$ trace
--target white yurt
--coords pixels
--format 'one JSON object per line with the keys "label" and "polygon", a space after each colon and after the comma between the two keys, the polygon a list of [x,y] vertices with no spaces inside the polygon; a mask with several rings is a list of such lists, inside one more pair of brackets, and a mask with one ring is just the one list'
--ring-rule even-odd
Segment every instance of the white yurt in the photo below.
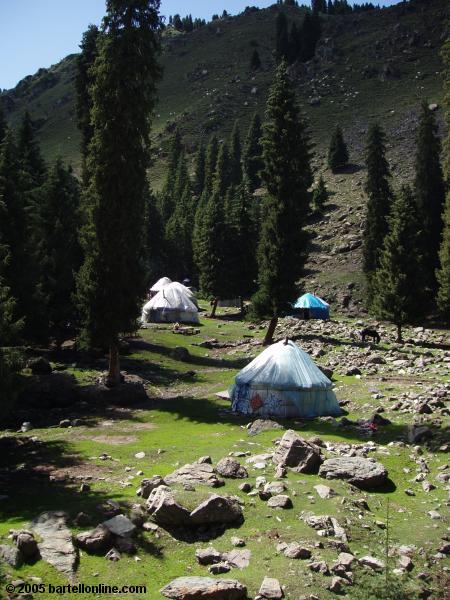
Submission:
{"label": "white yurt", "polygon": [[336,416],[342,412],[332,388],[332,383],[322,372],[309,355],[292,341],[284,340],[270,346],[237,374],[235,383],[230,389],[231,407],[233,411],[258,416],[272,416],[281,418],[312,417],[331,415]]}
{"label": "white yurt", "polygon": [[167,277],[162,277],[151,287],[149,291],[150,293],[150,299],[165,287],[171,283],[173,283],[171,279]]}
{"label": "white yurt", "polygon": [[192,294],[185,286],[176,282],[172,282],[164,287],[152,298],[144,305],[142,313],[142,322],[169,322],[192,323],[199,323],[198,310]]}

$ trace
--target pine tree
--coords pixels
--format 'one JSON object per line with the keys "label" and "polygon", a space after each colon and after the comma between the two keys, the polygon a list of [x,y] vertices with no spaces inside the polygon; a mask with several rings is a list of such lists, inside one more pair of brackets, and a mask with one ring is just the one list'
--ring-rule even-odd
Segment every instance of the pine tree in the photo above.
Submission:
{"label": "pine tree", "polygon": [[328,199],[328,193],[325,182],[323,178],[322,174],[321,174],[317,185],[313,192],[312,200],[314,209],[317,213],[322,213],[324,207]]}
{"label": "pine tree", "polygon": [[331,138],[328,154],[328,167],[334,172],[347,166],[349,158],[348,152],[341,127],[337,125]]}
{"label": "pine tree", "polygon": [[220,147],[218,154],[216,168],[213,183],[214,191],[222,198],[224,198],[227,190],[232,183],[231,158],[228,144],[227,142],[223,142]]}
{"label": "pine tree", "polygon": [[368,198],[365,227],[363,238],[363,268],[367,281],[367,300],[369,307],[372,300],[373,292],[371,282],[372,277],[379,265],[379,253],[388,230],[387,217],[390,211],[392,196],[391,188],[389,183],[390,175],[389,165],[386,159],[385,135],[381,128],[378,124],[374,124],[369,127],[366,151],[367,178],[365,188]]}
{"label": "pine tree", "polygon": [[40,208],[40,225],[39,230],[42,240],[40,250],[43,259],[42,280],[43,291],[47,301],[47,315],[51,331],[59,343],[63,338],[69,326],[73,327],[75,323],[76,313],[73,301],[75,290],[75,274],[79,269],[81,262],[81,251],[78,238],[80,194],[79,184],[71,169],[64,166],[63,162],[59,159],[52,168],[42,190],[42,204]]}
{"label": "pine tree", "polygon": [[420,239],[421,251],[423,258],[423,278],[424,284],[430,291],[430,297],[434,298],[437,287],[435,272],[439,264],[439,249],[442,233],[442,216],[445,198],[445,189],[442,168],[440,163],[441,145],[433,112],[428,108],[428,104],[423,102],[419,124],[415,165],[415,175],[414,188],[418,212],[422,226],[422,235]]}
{"label": "pine tree", "polygon": [[443,223],[443,228],[442,239],[439,252],[439,267],[436,273],[436,277],[438,284],[437,304],[440,311],[446,321],[450,322],[450,36],[448,36],[441,53],[445,69],[444,74],[444,90],[445,118],[448,132],[444,147],[446,159],[444,166],[445,181],[447,189],[444,212],[442,217]]}
{"label": "pine tree", "polygon": [[99,34],[98,28],[94,25],[90,25],[85,33],[84,32],[80,46],[81,52],[77,57],[76,62],[76,77],[75,81],[76,97],[77,125],[81,134],[82,179],[84,185],[87,185],[89,177],[86,171],[86,163],[88,152],[89,144],[92,138],[93,132],[91,121],[92,97],[91,99],[90,88],[94,82],[91,70],[97,56],[97,42]]}
{"label": "pine tree", "polygon": [[391,215],[388,219],[389,229],[384,241],[379,261],[379,265],[374,278],[374,287],[375,293],[372,305],[373,310],[378,317],[389,320],[397,326],[397,341],[402,342],[402,326],[418,317],[422,306],[420,290],[417,285],[417,272],[421,270],[421,257],[418,251],[421,224],[416,215],[414,196],[410,188],[405,186],[394,200],[392,207]]}
{"label": "pine tree", "polygon": [[251,70],[259,70],[261,67],[261,61],[260,56],[258,50],[254,48],[251,56],[250,65]]}
{"label": "pine tree", "polygon": [[26,191],[30,191],[41,185],[44,181],[46,173],[46,166],[41,154],[39,146],[35,136],[34,126],[28,110],[24,115],[18,134],[18,156],[25,180],[23,182],[23,186]]}
{"label": "pine tree", "polygon": [[159,0],[107,0],[107,13],[104,19],[97,57],[93,69],[95,83],[92,89],[92,122],[94,131],[88,160],[89,184],[89,220],[82,233],[84,261],[77,278],[77,292],[83,327],[81,340],[88,346],[100,345],[110,347],[110,356],[107,383],[114,386],[121,381],[118,341],[119,333],[133,330],[139,311],[139,303],[144,291],[143,252],[143,231],[144,199],[147,186],[146,173],[149,162],[150,117],[155,103],[156,87],[161,71],[156,59],[159,48]]}
{"label": "pine tree", "polygon": [[244,146],[243,155],[243,169],[245,182],[251,192],[260,187],[261,183],[260,173],[263,167],[262,150],[261,137],[262,139],[262,131],[261,120],[258,113],[255,113],[250,126]]}
{"label": "pine tree", "polygon": [[177,169],[180,156],[183,150],[181,139],[181,133],[177,127],[170,142],[168,157],[166,180],[161,193],[158,198],[159,210],[163,224],[165,225],[168,221],[173,212],[175,204],[173,195]]}
{"label": "pine tree", "polygon": [[291,63],[295,62],[301,55],[302,49],[302,41],[301,32],[298,28],[295,22],[293,22],[290,33],[289,40],[288,62]]}
{"label": "pine tree", "polygon": [[276,19],[276,44],[275,53],[277,63],[287,58],[289,50],[288,23],[287,18],[284,12],[279,12]]}
{"label": "pine tree", "polygon": [[0,103],[0,144],[2,143],[5,137],[7,130],[7,125],[3,110],[1,104],[1,100]]}
{"label": "pine tree", "polygon": [[287,74],[287,64],[283,62],[278,68],[268,97],[263,143],[265,168],[262,175],[267,188],[267,195],[264,201],[261,237],[258,249],[258,291],[253,298],[254,310],[259,316],[271,316],[271,323],[264,342],[271,343],[278,316],[296,296],[296,283],[302,272],[306,242],[306,237],[303,229],[309,207],[308,189],[312,182],[309,136],[300,114],[292,84]]}
{"label": "pine tree", "polygon": [[157,206],[157,200],[155,195],[151,194],[148,188],[145,193],[144,216],[144,259],[145,281],[147,286],[153,285],[154,281],[160,277],[162,273],[167,272],[168,262],[165,236],[165,232]]}
{"label": "pine tree", "polygon": [[198,197],[202,194],[204,188],[205,180],[205,173],[206,163],[205,148],[204,144],[202,140],[198,149],[195,161],[195,175],[193,188]]}
{"label": "pine tree", "polygon": [[230,184],[234,186],[238,186],[242,181],[242,152],[240,136],[240,132],[238,122],[237,120],[234,125],[233,130],[231,135],[230,152]]}
{"label": "pine tree", "polygon": [[314,57],[316,46],[321,34],[320,18],[318,15],[307,12],[305,15],[302,25],[301,32],[302,48],[300,58],[303,63],[310,60]]}

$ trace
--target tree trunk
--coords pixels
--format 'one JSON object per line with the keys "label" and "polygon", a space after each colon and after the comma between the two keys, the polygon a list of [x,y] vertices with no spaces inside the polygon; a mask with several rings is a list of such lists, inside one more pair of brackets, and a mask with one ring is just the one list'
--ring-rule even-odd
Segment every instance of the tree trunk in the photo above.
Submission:
{"label": "tree trunk", "polygon": [[213,318],[215,317],[217,307],[219,299],[218,298],[214,298],[212,305],[212,307],[210,317]]}
{"label": "tree trunk", "polygon": [[242,296],[240,298],[240,313],[241,319],[243,319],[245,315],[244,312],[244,302]]}
{"label": "tree trunk", "polygon": [[397,343],[403,343],[402,334],[402,326],[401,324],[397,324]]}
{"label": "tree trunk", "polygon": [[121,382],[120,363],[119,347],[117,341],[113,341],[110,346],[109,361],[109,368],[106,383],[107,387],[113,387],[117,385]]}
{"label": "tree trunk", "polygon": [[272,317],[271,322],[270,320],[269,326],[264,339],[263,344],[265,346],[269,345],[273,343],[273,336],[277,325],[278,319],[278,317]]}

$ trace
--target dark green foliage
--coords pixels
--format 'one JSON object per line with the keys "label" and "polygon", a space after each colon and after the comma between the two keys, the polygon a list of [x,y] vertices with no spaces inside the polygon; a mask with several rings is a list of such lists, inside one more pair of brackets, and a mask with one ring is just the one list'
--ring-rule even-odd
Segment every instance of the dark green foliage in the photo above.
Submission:
{"label": "dark green foliage", "polygon": [[279,62],[284,59],[287,59],[289,50],[288,22],[287,18],[284,12],[279,12],[276,19],[276,47],[275,49],[276,61]]}
{"label": "dark green foliage", "polygon": [[348,164],[349,157],[347,148],[341,127],[337,125],[331,138],[328,153],[328,167],[334,172],[344,167]]}
{"label": "dark green foliage", "polygon": [[76,67],[77,67],[75,84],[76,96],[77,125],[81,134],[82,177],[85,186],[88,181],[88,175],[86,172],[86,162],[89,144],[92,138],[93,132],[93,127],[91,123],[91,118],[92,100],[90,92],[90,88],[94,82],[91,69],[97,56],[97,41],[99,34],[98,28],[94,25],[90,25],[85,33],[84,32],[80,46],[81,51],[76,60]]}
{"label": "dark green foliage", "polygon": [[321,174],[317,185],[313,192],[312,198],[314,210],[319,213],[322,213],[324,207],[328,199],[328,193],[325,182]]}
{"label": "dark green foliage", "polygon": [[326,13],[327,11],[327,4],[326,0],[311,0],[311,6],[313,13],[317,14],[318,13]]}
{"label": "dark green foliage", "polygon": [[205,165],[204,192],[209,195],[212,191],[213,183],[216,170],[218,155],[218,141],[216,136],[214,134],[211,139],[208,145],[206,154]]}
{"label": "dark green foliage", "polygon": [[379,264],[379,252],[382,247],[384,238],[388,230],[387,217],[390,211],[392,196],[389,180],[390,176],[389,166],[386,159],[385,135],[381,128],[378,124],[374,124],[369,127],[366,151],[367,178],[365,188],[368,197],[366,219],[363,240],[363,270],[366,276],[368,285],[368,304],[370,305],[372,296],[371,285],[371,279]]}
{"label": "dark green foliage", "polygon": [[447,190],[443,218],[443,226],[442,239],[439,252],[439,268],[436,273],[438,285],[437,304],[441,313],[447,321],[450,321],[450,35],[442,47],[442,57],[444,65],[444,90],[445,118],[448,130],[447,137],[444,145],[446,160],[444,164],[444,173]]}
{"label": "dark green foliage", "polygon": [[300,57],[302,52],[302,38],[301,29],[298,28],[295,22],[294,22],[291,27],[289,39],[288,62],[292,63]]}
{"label": "dark green foliage", "polygon": [[250,126],[244,146],[243,153],[243,163],[244,179],[248,189],[252,192],[261,185],[261,180],[260,173],[263,167],[262,148],[261,137],[262,139],[262,131],[261,120],[259,114],[255,113]]}
{"label": "dark green foliage", "polygon": [[80,191],[79,185],[70,168],[66,168],[60,159],[52,168],[42,189],[42,203],[40,209],[40,217],[39,232],[41,240],[40,253],[43,259],[41,264],[42,276],[42,289],[46,298],[47,314],[51,333],[59,340],[63,337],[66,329],[70,326],[74,326],[76,314],[72,299],[75,291],[75,274],[81,265],[81,251],[78,238]]}
{"label": "dark green foliage", "polygon": [[174,193],[174,189],[179,159],[183,149],[180,131],[176,129],[170,143],[168,155],[166,180],[162,190],[158,197],[158,206],[162,222],[165,226],[173,212],[175,206]]}
{"label": "dark green foliage", "polygon": [[418,600],[419,596],[418,591],[415,587],[412,581],[404,580],[395,576],[390,575],[386,581],[384,574],[365,574],[362,576],[360,575],[357,580],[356,585],[352,587],[352,600]]}
{"label": "dark green foliage", "polygon": [[423,301],[422,289],[418,282],[418,275],[422,268],[422,258],[419,253],[419,244],[421,223],[417,217],[413,193],[410,188],[405,186],[393,202],[391,214],[388,219],[389,229],[385,239],[379,259],[379,264],[373,280],[373,292],[372,309],[376,315],[397,325],[399,341],[401,337],[401,328],[403,324],[413,321],[420,315],[424,308]]}
{"label": "dark green foliage", "polygon": [[0,144],[2,143],[6,134],[7,129],[7,125],[3,110],[1,104],[1,100],[0,103]]}
{"label": "dark green foliage", "polygon": [[251,70],[259,70],[261,67],[261,61],[260,56],[258,51],[255,47],[254,49],[251,58],[250,62],[250,66]]}
{"label": "dark green foliage", "polygon": [[423,102],[419,123],[415,167],[414,189],[418,213],[422,227],[422,234],[419,241],[423,262],[424,271],[423,276],[424,283],[431,292],[430,297],[434,298],[437,287],[435,272],[439,264],[438,252],[442,234],[442,213],[444,208],[445,190],[442,169],[440,162],[441,146],[436,123],[433,112],[428,108],[428,104]]}
{"label": "dark green foliage", "polygon": [[151,115],[156,98],[156,83],[160,76],[160,68],[156,60],[159,49],[159,0],[109,0],[93,69],[95,84],[92,89],[92,114],[93,133],[88,160],[89,184],[87,195],[88,220],[82,231],[84,261],[77,278],[77,294],[82,320],[82,340],[86,346],[109,345],[111,349],[110,383],[118,382],[117,338],[120,332],[133,331],[145,285],[143,267],[143,217],[145,213],[146,173],[149,162],[148,151]]}
{"label": "dark green foliage", "polygon": [[303,229],[309,208],[309,196],[307,191],[312,182],[309,137],[304,123],[301,117],[292,84],[287,74],[287,66],[284,61],[277,69],[274,82],[270,90],[267,105],[263,142],[265,168],[263,172],[263,178],[267,188],[267,195],[264,200],[261,235],[258,251],[258,291],[253,298],[255,312],[260,316],[270,315],[276,317],[296,297],[296,283],[302,272],[306,242],[306,237]]}
{"label": "dark green foliage", "polygon": [[231,158],[228,143],[224,141],[221,145],[219,150],[213,184],[214,190],[223,199],[227,190],[232,183]]}
{"label": "dark green foliage", "polygon": [[311,60],[314,56],[317,43],[320,38],[321,32],[320,19],[318,15],[307,12],[304,19],[301,32],[302,46],[300,61],[305,62]]}
{"label": "dark green foliage", "polygon": [[34,128],[30,114],[27,111],[24,116],[18,132],[18,156],[23,175],[22,187],[26,192],[34,189],[43,183],[45,178],[46,170],[45,164],[41,154],[39,146],[36,140]]}
{"label": "dark green foliage", "polygon": [[234,125],[233,130],[231,135],[230,150],[230,185],[238,186],[242,181],[242,150],[241,146],[240,133],[239,128],[237,120]]}
{"label": "dark green foliage", "polygon": [[198,150],[195,161],[195,171],[193,188],[196,195],[200,196],[203,192],[205,181],[206,158],[205,153],[205,147],[202,139]]}
{"label": "dark green foliage", "polygon": [[145,264],[144,265],[146,284],[150,286],[161,276],[161,273],[166,272],[168,261],[166,247],[165,233],[160,214],[157,205],[156,197],[147,190],[145,196],[144,221]]}

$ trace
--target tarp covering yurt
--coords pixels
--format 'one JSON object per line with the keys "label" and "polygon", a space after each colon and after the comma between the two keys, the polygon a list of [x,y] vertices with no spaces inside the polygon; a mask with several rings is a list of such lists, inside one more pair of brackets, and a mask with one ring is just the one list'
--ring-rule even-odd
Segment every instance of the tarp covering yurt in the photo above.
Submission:
{"label": "tarp covering yurt", "polygon": [[150,289],[150,294],[153,296],[173,281],[171,279],[167,277],[161,277]]}
{"label": "tarp covering yurt", "polygon": [[177,282],[172,282],[159,291],[153,298],[144,305],[142,313],[142,322],[168,322],[195,323],[199,323],[198,310],[192,292]]}
{"label": "tarp covering yurt", "polygon": [[297,300],[293,305],[294,309],[302,310],[307,310],[309,318],[325,319],[329,319],[329,304],[320,298],[310,293],[306,293],[297,299]]}
{"label": "tarp covering yurt", "polygon": [[237,374],[235,384],[230,389],[230,395],[233,411],[258,416],[274,416],[282,418],[323,416],[328,415],[336,416],[342,413],[332,388],[332,383],[322,372],[313,361],[311,357],[292,341],[281,341],[269,347]]}

